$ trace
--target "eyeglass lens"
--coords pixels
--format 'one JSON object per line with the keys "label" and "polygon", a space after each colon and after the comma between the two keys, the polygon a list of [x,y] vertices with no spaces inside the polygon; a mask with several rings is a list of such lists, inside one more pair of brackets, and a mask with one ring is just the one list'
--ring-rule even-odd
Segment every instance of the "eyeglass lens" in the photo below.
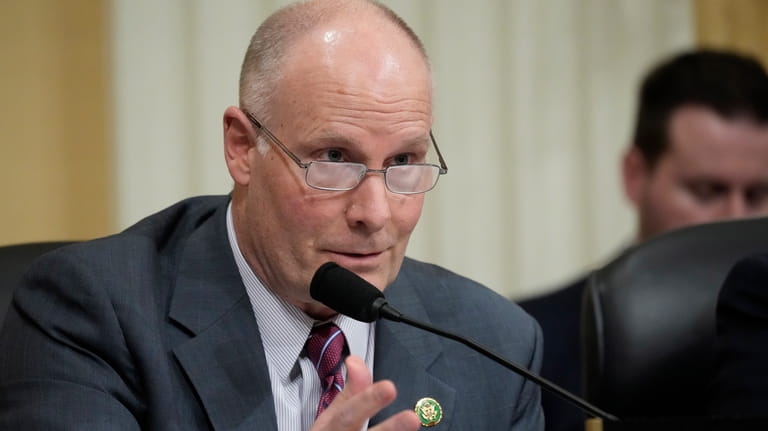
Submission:
{"label": "eyeglass lens", "polygon": [[[357,186],[368,170],[366,166],[358,163],[330,162],[311,162],[307,168],[306,180],[309,185],[316,188],[328,190],[348,190]],[[435,186],[439,172],[439,167],[432,165],[395,165],[388,168],[385,175],[387,186],[391,191],[398,193],[421,193],[429,190]]]}

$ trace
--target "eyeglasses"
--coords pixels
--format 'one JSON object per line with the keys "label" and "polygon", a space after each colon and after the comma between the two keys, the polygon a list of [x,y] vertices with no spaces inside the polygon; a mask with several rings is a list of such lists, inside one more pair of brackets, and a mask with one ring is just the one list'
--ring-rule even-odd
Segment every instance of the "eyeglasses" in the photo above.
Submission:
{"label": "eyeglasses", "polygon": [[368,173],[383,173],[387,189],[397,194],[417,194],[424,193],[434,188],[440,176],[447,173],[448,169],[430,129],[430,138],[438,156],[440,167],[434,164],[420,163],[389,166],[383,169],[370,169],[364,164],[352,162],[320,161],[303,162],[249,112],[244,111],[249,120],[301,168],[305,170],[305,181],[308,186],[317,189],[331,191],[347,191],[355,188]]}

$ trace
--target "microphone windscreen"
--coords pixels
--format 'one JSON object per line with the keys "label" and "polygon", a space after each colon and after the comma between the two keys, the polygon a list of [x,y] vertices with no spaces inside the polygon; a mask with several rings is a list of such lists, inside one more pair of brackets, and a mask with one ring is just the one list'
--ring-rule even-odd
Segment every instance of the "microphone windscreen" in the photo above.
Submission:
{"label": "microphone windscreen", "polygon": [[339,313],[364,322],[372,322],[378,319],[379,315],[378,310],[373,303],[378,299],[384,297],[381,291],[354,273],[333,262],[326,262],[315,272],[310,285],[310,293],[313,298]]}

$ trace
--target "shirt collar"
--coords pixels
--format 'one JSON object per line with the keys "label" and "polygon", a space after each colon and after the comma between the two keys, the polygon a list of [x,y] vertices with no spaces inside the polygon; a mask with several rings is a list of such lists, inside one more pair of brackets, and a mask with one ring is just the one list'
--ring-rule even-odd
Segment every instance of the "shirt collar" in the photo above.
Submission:
{"label": "shirt collar", "polygon": [[[228,237],[237,266],[249,297],[258,326],[268,363],[274,368],[281,380],[286,381],[291,378],[291,372],[303,349],[312,327],[317,322],[298,308],[284,300],[265,286],[247,263],[239,248],[233,225],[230,201],[226,218]],[[369,352],[368,345],[374,325],[358,321],[340,314],[331,319],[344,333],[351,353],[366,360]]]}

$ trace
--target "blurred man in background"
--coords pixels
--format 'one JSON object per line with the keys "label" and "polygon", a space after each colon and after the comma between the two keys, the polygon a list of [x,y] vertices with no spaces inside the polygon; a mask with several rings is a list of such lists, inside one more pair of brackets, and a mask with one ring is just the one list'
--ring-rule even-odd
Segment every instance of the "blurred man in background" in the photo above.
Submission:
{"label": "blurred man in background", "polygon": [[[765,70],[756,60],[736,53],[700,50],[679,54],[657,65],[645,78],[639,92],[637,117],[633,140],[623,159],[622,170],[625,194],[637,211],[637,227],[635,241],[640,242],[667,231],[693,224],[746,217],[768,215],[768,77]],[[572,284],[549,294],[521,302],[522,306],[539,321],[545,336],[543,376],[573,392],[582,394],[580,347],[580,313],[581,297],[587,281],[586,276]],[[547,430],[582,430],[584,417],[576,408],[545,392],[543,399]]]}

